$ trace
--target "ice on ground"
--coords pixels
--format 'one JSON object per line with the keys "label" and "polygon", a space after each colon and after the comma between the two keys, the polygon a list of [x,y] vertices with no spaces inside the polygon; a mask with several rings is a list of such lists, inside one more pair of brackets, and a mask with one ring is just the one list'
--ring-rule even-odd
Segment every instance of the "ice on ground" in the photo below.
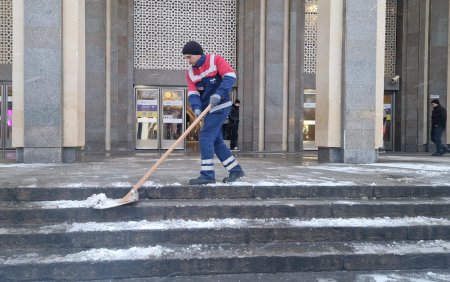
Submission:
{"label": "ice on ground", "polygon": [[104,248],[98,249],[92,249],[87,251],[83,251],[78,253],[68,254],[64,256],[58,255],[53,255],[46,257],[39,256],[37,253],[29,253],[29,254],[13,256],[9,258],[2,260],[2,264],[8,265],[25,264],[31,263],[40,264],[47,264],[57,262],[59,263],[64,262],[75,262],[98,261],[136,260],[141,260],[161,257],[162,255],[172,253],[172,249],[167,248],[157,245],[158,246],[142,247],[134,247],[127,249],[108,249]]}
{"label": "ice on ground", "polygon": [[371,167],[377,166],[375,167],[385,167],[401,169],[416,170],[421,171],[419,172],[430,171],[450,172],[450,166],[442,165],[441,163],[437,164],[428,164],[414,163],[410,163],[395,162],[391,163],[384,163],[364,164]]}
{"label": "ice on ground", "polygon": [[[297,186],[352,186],[356,183],[349,181],[339,181],[333,180],[327,181],[323,181],[319,179],[312,179],[308,181],[299,181],[294,179],[290,180],[284,180],[278,179],[261,181],[249,182],[245,181],[245,177],[242,181],[233,182],[231,183],[227,183],[227,185],[234,186],[240,186],[244,185],[253,186],[274,186],[278,187]],[[218,184],[212,184],[219,186],[223,185],[223,182]]]}
{"label": "ice on ground", "polygon": [[[381,227],[422,226],[450,225],[450,220],[442,218],[418,217],[412,217],[394,218],[385,217],[381,218],[314,218],[309,220],[289,219],[239,219],[235,218],[219,219],[211,219],[202,221],[196,220],[171,220],[149,221],[145,220],[139,221],[115,222],[108,222],[66,223],[41,227],[38,233],[65,232],[85,232],[108,231],[112,232],[116,231],[135,230],[163,230],[186,229],[224,229],[228,228],[233,229],[247,228],[280,227]],[[10,229],[0,229],[0,234],[11,233]]]}
{"label": "ice on ground", "polygon": [[416,253],[446,253],[450,252],[450,242],[441,240],[435,240],[431,241],[407,242],[395,242],[387,244],[360,243],[355,244],[351,244],[356,254],[378,254],[382,253],[402,255]]}
{"label": "ice on ground", "polygon": [[259,256],[267,254],[268,250],[275,256],[288,252],[293,255],[316,257],[320,255],[361,254],[375,254],[379,255],[380,253],[395,254],[441,253],[450,251],[450,242],[441,240],[434,241],[421,241],[412,243],[408,242],[395,242],[390,244],[366,243],[348,243],[338,246],[327,248],[296,249],[288,244],[274,245],[266,247],[256,246],[228,246],[224,247],[216,245],[196,244],[185,247],[163,247],[159,245],[155,246],[141,247],[133,247],[126,249],[111,249],[101,248],[64,255],[56,254],[46,256],[42,256],[36,253],[21,254],[8,257],[0,257],[0,263],[6,265],[35,264],[41,264],[73,262],[107,261],[128,260],[137,260],[154,259],[165,257],[186,259],[202,257],[207,258]]}
{"label": "ice on ground", "polygon": [[387,282],[422,282],[441,281],[439,282],[446,281],[450,281],[450,275],[448,274],[435,273],[431,272],[425,273],[406,273],[400,274],[396,273],[370,274],[365,274],[357,275],[356,279],[359,281]]}

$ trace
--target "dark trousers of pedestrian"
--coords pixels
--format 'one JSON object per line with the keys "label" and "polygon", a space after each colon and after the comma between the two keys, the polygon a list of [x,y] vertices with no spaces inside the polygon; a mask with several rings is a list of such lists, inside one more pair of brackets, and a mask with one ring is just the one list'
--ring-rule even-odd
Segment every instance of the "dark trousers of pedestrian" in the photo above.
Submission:
{"label": "dark trousers of pedestrian", "polygon": [[234,123],[230,122],[229,124],[230,134],[230,149],[233,149],[237,147],[238,133],[238,128],[239,124],[238,123]]}
{"label": "dark trousers of pedestrian", "polygon": [[442,144],[441,138],[444,131],[444,128],[439,126],[437,127],[432,127],[431,132],[431,140],[436,146],[436,153],[440,153],[447,150],[447,146]]}

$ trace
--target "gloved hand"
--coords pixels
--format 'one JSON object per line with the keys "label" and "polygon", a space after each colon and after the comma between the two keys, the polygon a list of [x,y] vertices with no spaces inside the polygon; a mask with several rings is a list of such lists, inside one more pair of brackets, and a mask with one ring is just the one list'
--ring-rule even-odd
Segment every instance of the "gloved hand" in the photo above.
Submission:
{"label": "gloved hand", "polygon": [[217,106],[220,102],[221,98],[221,96],[217,94],[212,94],[214,95],[211,95],[210,99],[210,103],[212,107],[213,107]]}
{"label": "gloved hand", "polygon": [[201,112],[201,110],[200,109],[196,109],[194,110],[195,118],[198,118],[200,116]]}

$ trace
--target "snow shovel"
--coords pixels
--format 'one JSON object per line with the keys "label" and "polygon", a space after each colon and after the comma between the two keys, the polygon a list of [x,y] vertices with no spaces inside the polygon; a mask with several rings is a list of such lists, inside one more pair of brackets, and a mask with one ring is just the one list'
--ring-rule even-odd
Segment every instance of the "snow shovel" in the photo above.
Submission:
{"label": "snow shovel", "polygon": [[185,138],[190,132],[201,120],[208,112],[211,108],[211,105],[208,106],[193,122],[185,131],[167,150],[161,157],[146,173],[132,188],[123,198],[119,199],[107,199],[99,203],[94,206],[95,209],[106,209],[124,205],[139,201],[139,194],[136,192],[156,170],[159,166],[177,146],[181,142],[185,139]]}

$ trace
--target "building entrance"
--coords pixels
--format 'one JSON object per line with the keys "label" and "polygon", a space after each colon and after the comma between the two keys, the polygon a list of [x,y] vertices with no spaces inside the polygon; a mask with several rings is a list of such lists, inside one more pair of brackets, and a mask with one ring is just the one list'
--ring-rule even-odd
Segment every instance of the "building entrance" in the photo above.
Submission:
{"label": "building entrance", "polygon": [[[186,109],[185,102],[186,91],[182,88],[170,88],[136,87],[135,92],[136,142],[135,149],[168,149],[181,135],[185,129],[186,118],[185,109]],[[185,149],[186,142],[181,142],[176,149]]]}
{"label": "building entrance", "polygon": [[394,130],[393,126],[394,116],[394,91],[385,91],[384,95],[383,112],[383,144],[384,150],[389,151],[393,151],[394,137]]}
{"label": "building entrance", "polygon": [[12,102],[13,96],[12,85],[9,83],[0,83],[0,149],[3,150],[8,149],[12,149]]}

